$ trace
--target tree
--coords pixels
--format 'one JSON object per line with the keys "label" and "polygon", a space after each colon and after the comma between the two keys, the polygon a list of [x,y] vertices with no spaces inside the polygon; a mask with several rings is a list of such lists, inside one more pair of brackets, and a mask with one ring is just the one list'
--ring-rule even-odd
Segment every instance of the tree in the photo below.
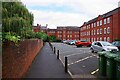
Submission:
{"label": "tree", "polygon": [[[28,11],[28,9],[21,3],[23,2],[2,2],[2,29],[3,33],[8,33],[9,31],[10,35],[11,36],[15,36],[13,35],[21,36],[21,38],[29,38],[32,37],[28,34],[35,34],[34,33],[30,31],[32,31],[33,19],[34,17],[32,13]],[[3,37],[3,39],[7,39],[8,38],[4,38],[9,34],[5,34]],[[35,35],[31,35],[33,36]]]}

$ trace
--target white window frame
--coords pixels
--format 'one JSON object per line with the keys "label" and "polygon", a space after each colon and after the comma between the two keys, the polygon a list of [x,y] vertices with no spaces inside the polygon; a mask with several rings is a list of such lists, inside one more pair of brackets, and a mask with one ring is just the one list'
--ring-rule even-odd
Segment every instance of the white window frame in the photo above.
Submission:
{"label": "white window frame", "polygon": [[106,41],[106,37],[104,37],[104,41]]}
{"label": "white window frame", "polygon": [[97,41],[99,41],[99,38],[97,36]]}
{"label": "white window frame", "polygon": [[107,18],[107,23],[110,23],[110,17]]}
{"label": "white window frame", "polygon": [[93,22],[91,25],[92,29],[93,27]]}
{"label": "white window frame", "polygon": [[94,30],[94,35],[96,35],[96,30]]}
{"label": "white window frame", "polygon": [[107,37],[107,41],[110,42],[110,37]]}
{"label": "white window frame", "polygon": [[100,27],[102,24],[102,20],[100,20]]}
{"label": "white window frame", "polygon": [[94,27],[96,27],[96,22],[94,22]]}
{"label": "white window frame", "polygon": [[99,29],[97,29],[97,34],[99,34]]}
{"label": "white window frame", "polygon": [[107,28],[107,33],[110,34],[110,27]]}
{"label": "white window frame", "polygon": [[104,34],[106,34],[107,30],[106,32],[106,28],[104,28]]}
{"label": "white window frame", "polygon": [[94,36],[94,41],[96,41],[96,38]]}
{"label": "white window frame", "polygon": [[104,24],[106,24],[106,17],[104,20]]}
{"label": "white window frame", "polygon": [[100,37],[100,41],[102,41],[102,37]]}
{"label": "white window frame", "polygon": [[102,34],[102,27],[100,30],[100,34]]}
{"label": "white window frame", "polygon": [[97,21],[97,26],[99,26],[99,21]]}

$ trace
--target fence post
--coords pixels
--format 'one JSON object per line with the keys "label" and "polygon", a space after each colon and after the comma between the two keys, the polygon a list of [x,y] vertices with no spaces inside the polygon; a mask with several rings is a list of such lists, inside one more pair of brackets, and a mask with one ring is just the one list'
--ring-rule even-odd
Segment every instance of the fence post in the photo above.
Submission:
{"label": "fence post", "polygon": [[65,72],[68,73],[68,60],[66,56],[65,57]]}
{"label": "fence post", "polygon": [[59,59],[59,50],[57,50],[57,59]]}

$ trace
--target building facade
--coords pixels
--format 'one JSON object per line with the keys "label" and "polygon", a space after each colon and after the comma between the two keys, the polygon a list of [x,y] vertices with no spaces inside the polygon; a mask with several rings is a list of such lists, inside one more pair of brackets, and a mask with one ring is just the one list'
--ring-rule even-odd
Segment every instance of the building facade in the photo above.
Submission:
{"label": "building facade", "polygon": [[118,8],[117,8],[109,12],[102,15],[100,15],[97,17],[87,22],[83,22],[85,23],[80,27],[80,39],[83,40],[92,41],[90,42],[97,41],[106,41],[111,42],[118,38],[120,38],[120,7]]}
{"label": "building facade", "polygon": [[38,26],[34,26],[33,29],[34,32],[44,32],[49,36],[56,36],[57,39],[64,40],[79,40],[80,38],[80,28],[76,26],[60,26],[56,28],[58,29],[50,29],[46,27],[48,26],[44,27],[46,26],[42,26],[38,24],[36,25]]}
{"label": "building facade", "polygon": [[79,40],[80,38],[80,28],[76,26],[66,26],[62,27],[64,26],[60,27],[61,26],[57,27],[56,37],[59,39],[64,40]]}

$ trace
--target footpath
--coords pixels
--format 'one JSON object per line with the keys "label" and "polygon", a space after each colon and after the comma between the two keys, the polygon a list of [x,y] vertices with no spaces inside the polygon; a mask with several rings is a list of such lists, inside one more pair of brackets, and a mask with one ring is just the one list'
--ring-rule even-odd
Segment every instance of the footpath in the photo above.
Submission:
{"label": "footpath", "polygon": [[56,56],[52,50],[49,44],[50,43],[45,43],[44,47],[43,47],[34,60],[27,73],[25,77],[26,78],[62,78],[66,80],[67,79],[71,79],[70,75],[67,73],[65,73],[63,63],[62,65],[61,61],[56,58]]}

